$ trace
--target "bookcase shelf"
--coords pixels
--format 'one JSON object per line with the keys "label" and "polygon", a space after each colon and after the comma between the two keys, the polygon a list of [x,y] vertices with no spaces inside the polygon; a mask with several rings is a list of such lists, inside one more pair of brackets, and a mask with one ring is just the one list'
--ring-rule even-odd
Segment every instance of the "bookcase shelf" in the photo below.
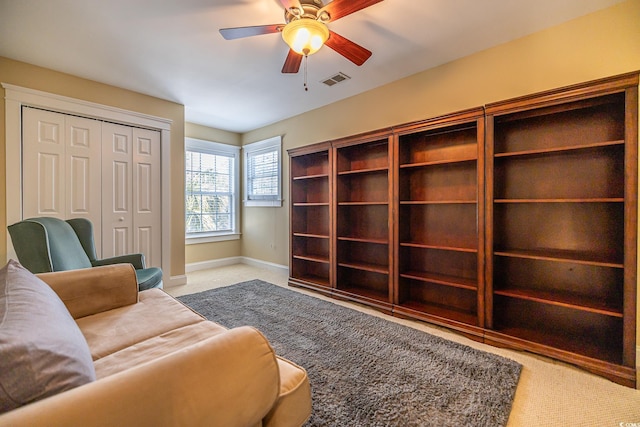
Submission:
{"label": "bookcase shelf", "polygon": [[491,342],[492,331],[499,333],[501,343],[561,358],[628,385],[631,381],[623,374],[612,374],[629,368],[635,371],[635,308],[636,291],[637,175],[637,95],[637,87],[595,85],[581,87],[578,96],[573,88],[487,106],[487,248],[487,333]]}
{"label": "bookcase shelf", "polygon": [[482,225],[478,223],[479,208],[483,199],[483,183],[482,166],[484,135],[482,111],[468,111],[458,115],[453,115],[444,120],[425,121],[419,126],[410,125],[398,131],[398,179],[396,185],[399,202],[396,229],[398,245],[398,262],[396,301],[401,313],[421,317],[447,319],[456,323],[468,324],[469,328],[481,326],[484,308],[482,300],[483,276],[479,271],[482,264],[477,259],[482,256]]}
{"label": "bookcase shelf", "polygon": [[421,121],[290,150],[291,285],[305,287],[336,298],[358,302],[396,316],[420,320],[453,329],[471,339],[532,352],[571,363],[624,385],[635,387],[636,374],[638,185],[638,72],[513,99]]}

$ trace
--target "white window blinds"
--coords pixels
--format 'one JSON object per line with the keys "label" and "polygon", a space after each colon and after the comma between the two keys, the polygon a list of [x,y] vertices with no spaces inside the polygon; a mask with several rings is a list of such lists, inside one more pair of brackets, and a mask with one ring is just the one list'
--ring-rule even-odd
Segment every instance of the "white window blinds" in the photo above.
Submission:
{"label": "white window blinds", "polygon": [[267,140],[245,146],[245,188],[246,192],[245,199],[245,205],[250,206],[281,206],[282,202],[281,191],[281,137],[276,137]]}

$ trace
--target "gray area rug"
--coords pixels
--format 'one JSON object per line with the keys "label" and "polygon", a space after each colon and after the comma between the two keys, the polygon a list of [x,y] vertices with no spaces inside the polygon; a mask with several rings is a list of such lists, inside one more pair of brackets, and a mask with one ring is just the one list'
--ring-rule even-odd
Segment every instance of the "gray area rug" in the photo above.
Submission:
{"label": "gray area rug", "polygon": [[304,367],[308,373],[312,390],[313,414],[306,426],[492,426],[504,426],[507,422],[522,366],[511,360],[462,345],[389,321],[258,280],[233,285],[177,298],[209,319],[230,328],[245,325],[254,326],[263,332],[278,354]]}

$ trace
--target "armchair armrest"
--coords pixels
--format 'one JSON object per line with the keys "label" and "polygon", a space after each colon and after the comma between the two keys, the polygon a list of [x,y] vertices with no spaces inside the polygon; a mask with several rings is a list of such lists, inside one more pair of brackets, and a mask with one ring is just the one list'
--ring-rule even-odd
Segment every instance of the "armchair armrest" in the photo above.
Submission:
{"label": "armchair armrest", "polygon": [[251,327],[240,327],[215,336],[158,359],[14,410],[0,416],[0,427],[22,425],[34,427],[67,426],[81,425],[86,427],[111,426],[189,426],[194,425],[235,427],[261,425],[261,421],[276,401],[279,391],[279,371],[274,351],[261,333]]}
{"label": "armchair armrest", "polygon": [[132,264],[135,269],[145,269],[145,261],[144,254],[140,253],[134,254],[129,254],[96,260],[92,261],[92,266],[100,266],[117,264],[124,263],[128,263]]}
{"label": "armchair armrest", "polygon": [[62,300],[74,319],[136,303],[138,299],[138,287],[134,268],[129,264],[119,264],[115,265],[83,269],[38,274],[37,276],[50,286]]}

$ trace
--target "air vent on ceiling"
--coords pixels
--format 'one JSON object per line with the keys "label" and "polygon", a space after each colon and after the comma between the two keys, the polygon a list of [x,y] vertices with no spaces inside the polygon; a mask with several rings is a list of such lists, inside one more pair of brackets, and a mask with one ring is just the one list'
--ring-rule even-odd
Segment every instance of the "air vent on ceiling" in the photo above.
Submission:
{"label": "air vent on ceiling", "polygon": [[345,74],[341,72],[338,73],[326,79],[323,79],[322,82],[323,83],[328,86],[332,86],[347,80],[351,78]]}

